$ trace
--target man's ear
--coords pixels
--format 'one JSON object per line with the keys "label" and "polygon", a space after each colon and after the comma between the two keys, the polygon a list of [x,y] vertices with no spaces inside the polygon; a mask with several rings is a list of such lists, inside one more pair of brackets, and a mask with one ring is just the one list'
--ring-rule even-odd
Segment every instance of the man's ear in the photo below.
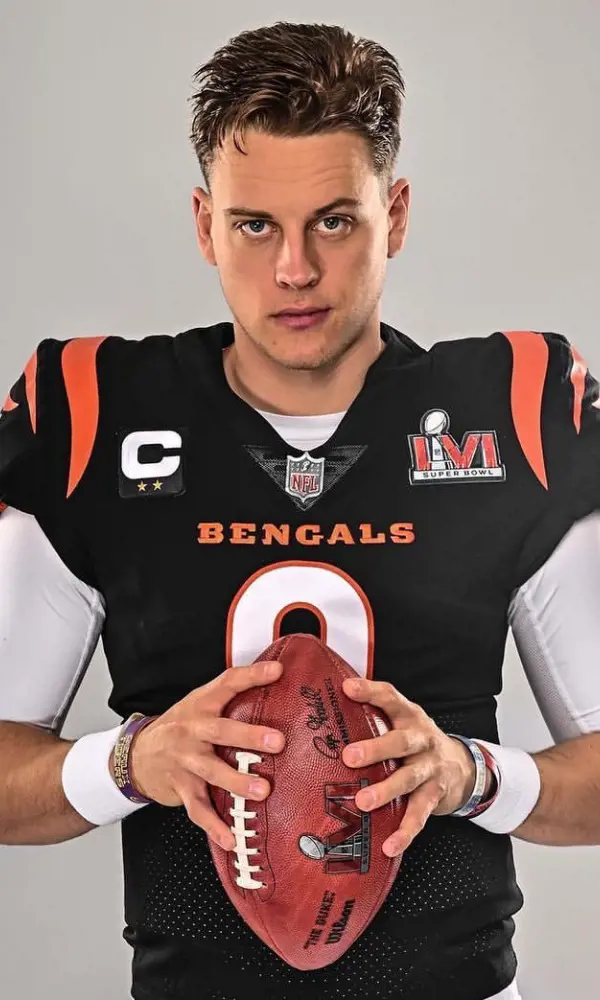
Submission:
{"label": "man's ear", "polygon": [[404,178],[399,178],[391,189],[389,196],[389,209],[388,257],[392,258],[402,250],[406,236],[409,216],[410,198],[410,182]]}
{"label": "man's ear", "polygon": [[192,205],[198,245],[204,257],[209,264],[216,266],[216,261],[212,238],[212,198],[203,188],[195,187],[192,193]]}

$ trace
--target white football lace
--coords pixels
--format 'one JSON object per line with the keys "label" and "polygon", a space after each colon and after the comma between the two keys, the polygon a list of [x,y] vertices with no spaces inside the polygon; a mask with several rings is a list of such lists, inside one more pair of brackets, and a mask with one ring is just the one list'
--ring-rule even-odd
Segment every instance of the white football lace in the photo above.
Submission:
{"label": "white football lace", "polygon": [[[246,829],[245,819],[256,819],[256,812],[246,811],[245,806],[246,801],[244,797],[232,795],[234,806],[229,811],[235,822],[230,828],[234,835],[236,843],[234,850],[237,860],[233,863],[239,874],[236,879],[237,886],[247,889],[258,889],[263,887],[264,883],[253,878],[252,873],[261,870],[260,866],[249,864],[249,857],[259,853],[258,848],[248,848],[247,839],[256,836],[257,831]],[[246,751],[237,751],[235,755],[240,773],[249,774],[249,764],[262,763],[262,757]]]}

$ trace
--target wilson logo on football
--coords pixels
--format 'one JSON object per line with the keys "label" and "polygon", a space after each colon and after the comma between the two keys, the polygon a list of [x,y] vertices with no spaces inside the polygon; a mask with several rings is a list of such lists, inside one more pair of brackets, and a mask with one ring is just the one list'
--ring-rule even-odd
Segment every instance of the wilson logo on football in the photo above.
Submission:
{"label": "wilson logo on football", "polygon": [[299,838],[299,848],[306,857],[312,860],[324,860],[326,873],[333,874],[365,873],[369,870],[370,854],[370,817],[368,813],[360,811],[354,801],[359,790],[369,784],[367,778],[354,782],[330,784],[325,786],[325,809],[328,814],[343,824],[339,829],[322,840],[312,835],[304,835]]}
{"label": "wilson logo on football", "polygon": [[421,420],[421,434],[408,436],[412,462],[409,476],[411,485],[436,482],[493,481],[504,481],[506,477],[505,468],[501,462],[496,431],[470,431],[464,434],[460,446],[449,432],[450,419],[447,413],[439,408],[425,413]]}

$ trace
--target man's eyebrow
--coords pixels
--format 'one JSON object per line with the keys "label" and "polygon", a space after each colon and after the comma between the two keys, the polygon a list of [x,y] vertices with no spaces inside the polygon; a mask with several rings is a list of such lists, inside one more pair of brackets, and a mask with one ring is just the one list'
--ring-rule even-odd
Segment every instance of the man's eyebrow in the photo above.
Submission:
{"label": "man's eyebrow", "polygon": [[[244,207],[232,207],[225,210],[224,214],[228,217],[239,217],[237,216],[249,217],[253,219],[262,219],[270,221],[275,221],[275,217],[270,213],[263,210],[256,210]],[[337,209],[345,206],[355,208],[359,207],[361,203],[359,199],[346,197],[341,197],[318,209],[312,214],[311,218],[316,218]]]}

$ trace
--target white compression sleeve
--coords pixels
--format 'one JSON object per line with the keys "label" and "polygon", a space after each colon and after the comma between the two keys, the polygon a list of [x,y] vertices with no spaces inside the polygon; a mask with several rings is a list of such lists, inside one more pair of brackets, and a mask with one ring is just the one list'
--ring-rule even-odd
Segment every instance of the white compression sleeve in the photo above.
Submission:
{"label": "white compression sleeve", "polygon": [[[555,742],[560,743],[587,733],[600,731],[600,672],[597,667],[600,636],[600,513],[596,512],[573,526],[543,566],[513,594],[509,611],[509,621],[523,667],[541,712]],[[537,803],[541,788],[539,771],[531,755],[521,750],[486,743],[499,766],[501,777],[499,795],[490,807],[471,821],[492,832],[510,833],[523,823]]]}
{"label": "white compression sleeve", "polygon": [[[73,575],[58,556],[33,516],[8,507],[0,517],[0,579],[11,582],[4,589],[0,609],[0,720],[31,723],[59,735],[69,708],[95,650],[105,617],[103,596]],[[117,822],[143,806],[129,802],[116,786],[109,771],[109,760],[120,731],[120,726],[108,731],[86,735],[73,744],[63,764],[62,781],[64,794],[75,810],[89,822],[98,826]]]}

